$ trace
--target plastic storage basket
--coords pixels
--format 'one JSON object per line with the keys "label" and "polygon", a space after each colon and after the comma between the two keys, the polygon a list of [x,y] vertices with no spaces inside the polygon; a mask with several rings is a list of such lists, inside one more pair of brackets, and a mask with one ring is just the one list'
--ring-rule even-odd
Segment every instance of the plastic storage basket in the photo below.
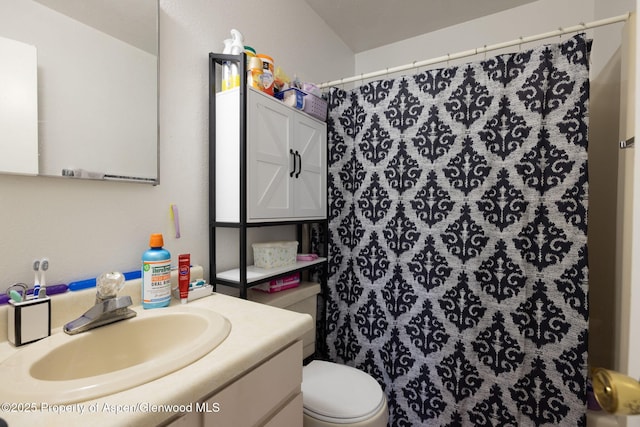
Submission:
{"label": "plastic storage basket", "polygon": [[296,258],[298,243],[297,241],[281,241],[277,242],[254,243],[252,246],[254,253],[254,266],[267,269],[292,265],[296,263]]}
{"label": "plastic storage basket", "polygon": [[327,115],[327,101],[312,94],[308,94],[305,98],[305,103],[303,109],[305,112],[318,119],[322,121],[326,121]]}
{"label": "plastic storage basket", "polygon": [[296,88],[291,88],[277,93],[275,96],[290,106],[299,109],[312,116],[322,121],[326,121],[327,113],[327,101],[319,97]]}

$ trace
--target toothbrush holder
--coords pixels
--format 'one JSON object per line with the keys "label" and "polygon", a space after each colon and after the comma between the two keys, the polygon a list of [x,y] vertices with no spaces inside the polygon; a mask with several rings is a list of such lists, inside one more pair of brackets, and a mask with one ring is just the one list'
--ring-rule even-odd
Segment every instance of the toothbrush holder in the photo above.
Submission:
{"label": "toothbrush holder", "polygon": [[25,300],[21,302],[9,301],[8,312],[8,339],[14,346],[19,346],[36,341],[51,335],[51,299],[48,297]]}

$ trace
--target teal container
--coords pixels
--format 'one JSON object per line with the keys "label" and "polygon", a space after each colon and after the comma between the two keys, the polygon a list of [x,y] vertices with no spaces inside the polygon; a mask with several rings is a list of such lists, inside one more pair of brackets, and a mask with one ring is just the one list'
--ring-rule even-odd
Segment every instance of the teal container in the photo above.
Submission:
{"label": "teal container", "polygon": [[144,252],[142,256],[142,278],[141,295],[142,305],[144,309],[148,309],[159,308],[168,306],[171,300],[171,257],[170,252],[163,248],[163,238],[162,234],[152,234],[150,237],[150,249]]}

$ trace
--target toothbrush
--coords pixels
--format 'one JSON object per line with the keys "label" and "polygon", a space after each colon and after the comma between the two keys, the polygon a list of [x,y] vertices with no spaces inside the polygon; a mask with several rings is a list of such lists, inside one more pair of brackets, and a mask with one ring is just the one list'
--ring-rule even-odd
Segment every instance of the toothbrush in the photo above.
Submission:
{"label": "toothbrush", "polygon": [[40,264],[41,264],[40,260],[35,260],[33,263],[34,276],[33,297],[34,298],[38,298],[39,288],[40,290],[40,285],[38,277],[38,273],[40,268]]}
{"label": "toothbrush", "polygon": [[43,258],[40,262],[41,277],[40,278],[40,287],[38,290],[38,294],[36,294],[36,290],[34,286],[34,296],[36,296],[36,298],[43,298],[46,296],[46,292],[45,273],[48,270],[49,266],[49,261],[47,258]]}

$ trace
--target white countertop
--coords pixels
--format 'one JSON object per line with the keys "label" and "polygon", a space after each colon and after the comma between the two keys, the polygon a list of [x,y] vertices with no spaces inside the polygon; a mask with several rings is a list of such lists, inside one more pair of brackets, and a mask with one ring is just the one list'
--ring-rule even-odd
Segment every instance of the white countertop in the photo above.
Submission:
{"label": "white countertop", "polygon": [[[193,301],[188,304],[213,310],[226,317],[231,322],[231,331],[228,337],[214,350],[190,365],[164,377],[125,391],[93,400],[57,407],[44,405],[40,402],[24,402],[24,405],[12,404],[8,406],[0,401],[0,417],[12,427],[27,425],[68,426],[155,426],[173,417],[180,409],[180,405],[195,405],[197,401],[212,394],[302,336],[313,327],[311,316],[297,313],[215,293],[208,297]],[[6,342],[0,342],[0,361],[21,350]],[[56,301],[54,296],[52,312],[56,316]],[[59,326],[51,333],[63,333]],[[160,405],[172,405],[167,410]],[[0,327],[5,327],[4,322],[0,322]],[[0,309],[0,317],[5,315]]]}

